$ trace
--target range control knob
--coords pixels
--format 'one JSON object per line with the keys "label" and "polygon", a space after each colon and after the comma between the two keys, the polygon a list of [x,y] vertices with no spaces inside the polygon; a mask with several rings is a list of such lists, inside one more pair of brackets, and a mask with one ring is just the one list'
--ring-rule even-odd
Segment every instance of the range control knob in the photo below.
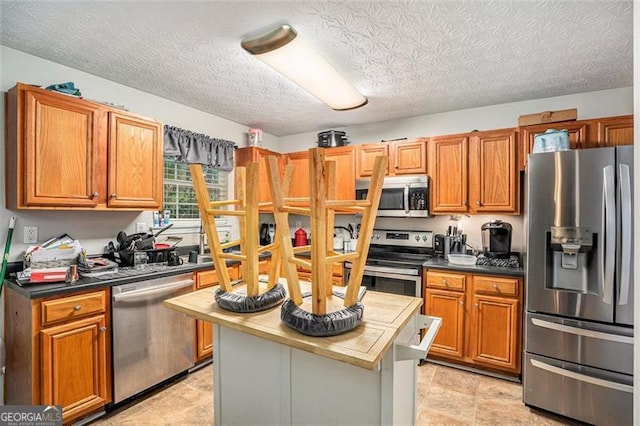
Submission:
{"label": "range control knob", "polygon": [[422,238],[422,240],[426,242],[427,240],[427,235],[423,235]]}
{"label": "range control knob", "polygon": [[420,236],[419,235],[415,235],[415,239],[418,243],[420,240]]}
{"label": "range control knob", "polygon": [[381,234],[377,233],[375,235],[376,240],[380,239],[381,238]]}

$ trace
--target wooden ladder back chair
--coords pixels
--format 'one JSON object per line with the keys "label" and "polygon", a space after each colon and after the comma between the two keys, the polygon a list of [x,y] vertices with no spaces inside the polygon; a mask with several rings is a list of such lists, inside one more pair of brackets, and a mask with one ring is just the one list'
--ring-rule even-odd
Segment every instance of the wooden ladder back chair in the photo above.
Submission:
{"label": "wooden ladder back chair", "polygon": [[[238,260],[242,263],[243,280],[246,285],[246,297],[258,297],[261,293],[260,288],[258,264],[260,254],[269,250],[272,254],[272,260],[269,270],[266,291],[273,289],[278,283],[278,272],[280,268],[280,242],[274,241],[271,245],[259,246],[259,220],[258,213],[260,207],[270,207],[272,203],[258,203],[258,195],[258,163],[250,163],[245,167],[235,167],[235,199],[220,201],[210,201],[201,164],[190,164],[190,171],[203,225],[211,252],[214,265],[218,275],[221,289],[228,294],[234,290],[227,269],[226,260]],[[237,216],[239,220],[240,238],[221,244],[214,219],[218,216]],[[240,253],[225,252],[225,250],[240,245]],[[234,209],[226,210],[229,205]]]}
{"label": "wooden ladder back chair", "polygon": [[[272,193],[273,210],[276,223],[276,233],[280,243],[288,286],[289,296],[295,305],[300,306],[303,302],[296,266],[301,266],[311,270],[312,313],[316,315],[327,315],[327,298],[332,297],[331,277],[333,264],[351,260],[353,265],[343,304],[347,309],[357,302],[359,292],[381,192],[383,180],[389,157],[377,157],[366,200],[335,200],[336,170],[334,161],[325,161],[324,150],[320,148],[312,148],[310,152],[309,174],[310,178],[310,198],[287,198],[293,166],[286,166],[284,184],[281,185],[276,157],[267,157],[268,165],[267,169]],[[338,253],[333,250],[333,236],[335,212],[356,213],[362,214],[360,234],[355,252],[345,253]],[[289,232],[288,214],[306,215],[310,217],[311,231],[311,245],[293,248]],[[298,257],[294,254],[311,251],[311,259]]]}

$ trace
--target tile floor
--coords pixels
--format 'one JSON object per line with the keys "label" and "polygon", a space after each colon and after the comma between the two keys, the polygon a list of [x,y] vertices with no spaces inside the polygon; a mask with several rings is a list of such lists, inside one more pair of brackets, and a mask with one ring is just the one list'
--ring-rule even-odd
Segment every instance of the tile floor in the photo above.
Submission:
{"label": "tile floor", "polygon": [[[418,410],[417,425],[555,425],[580,424],[569,422],[565,419],[524,406],[522,402],[522,388],[520,384],[433,364],[426,364],[418,367],[418,389],[417,400]],[[213,425],[213,368],[209,365],[135,403],[117,410],[102,418],[95,421],[92,425],[110,426],[117,425]]]}

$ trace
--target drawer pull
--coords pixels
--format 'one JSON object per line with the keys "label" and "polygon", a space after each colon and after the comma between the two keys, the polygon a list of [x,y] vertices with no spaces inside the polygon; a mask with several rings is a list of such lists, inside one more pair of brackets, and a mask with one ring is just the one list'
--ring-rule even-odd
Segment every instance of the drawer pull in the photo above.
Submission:
{"label": "drawer pull", "polygon": [[74,310],[76,311],[80,311],[82,309],[81,305],[76,305],[75,307],[74,305]]}
{"label": "drawer pull", "polygon": [[494,283],[493,286],[493,287],[495,290],[499,290],[499,288],[498,284]]}
{"label": "drawer pull", "polygon": [[443,279],[442,282],[443,285],[448,286],[448,281],[445,279]]}

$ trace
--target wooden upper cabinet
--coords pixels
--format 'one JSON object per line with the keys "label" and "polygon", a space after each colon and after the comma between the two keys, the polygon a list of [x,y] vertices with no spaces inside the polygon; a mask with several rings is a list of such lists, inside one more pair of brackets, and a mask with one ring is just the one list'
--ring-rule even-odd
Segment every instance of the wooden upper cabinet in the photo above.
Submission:
{"label": "wooden upper cabinet", "polygon": [[351,200],[355,199],[355,180],[356,176],[355,167],[355,151],[353,147],[347,146],[342,147],[330,148],[325,149],[325,160],[327,161],[332,160],[336,162],[336,184],[335,195],[336,199]]}
{"label": "wooden upper cabinet", "polygon": [[22,184],[23,202],[24,206],[63,206],[94,207],[97,203],[97,198],[91,195],[99,189],[94,186],[94,149],[98,141],[98,128],[97,123],[98,109],[83,103],[79,103],[73,98],[57,96],[50,94],[27,90],[24,94],[24,149],[19,155],[24,154],[17,166],[22,169],[23,177]]}
{"label": "wooden upper cabinet", "polygon": [[427,174],[427,138],[419,139],[401,142],[392,142],[392,157],[389,162],[393,161],[393,169],[392,174],[398,175],[411,174]]}
{"label": "wooden upper cabinet", "polygon": [[[611,117],[593,120],[596,124],[590,127],[590,139],[595,140],[598,147],[610,147],[624,145],[632,145],[634,140],[634,128],[633,115]],[[593,135],[595,128],[595,137]]]}
{"label": "wooden upper cabinet", "polygon": [[519,195],[519,173],[517,167],[517,131],[513,129],[500,130],[474,133],[470,138],[469,147],[469,212],[474,213],[496,212],[507,213],[518,213],[520,204]]}
{"label": "wooden upper cabinet", "polygon": [[[271,202],[271,197],[270,186],[267,171],[266,157],[271,156],[275,156],[278,161],[279,174],[282,172],[282,163],[281,154],[264,148],[251,146],[243,148],[237,149],[235,155],[235,166],[244,166],[251,162],[257,162],[259,165],[259,169],[258,194],[259,202]],[[262,210],[272,210],[270,209],[259,209]]]}
{"label": "wooden upper cabinet", "polygon": [[[365,144],[357,146],[358,155],[357,158],[357,175],[360,177],[368,177],[372,175],[375,162],[375,159],[379,156],[389,155],[389,145],[385,143],[378,143],[376,144]],[[390,175],[392,165],[391,161],[389,161],[388,167],[386,175]]]}
{"label": "wooden upper cabinet", "polygon": [[105,210],[115,208],[126,210],[156,209],[162,207],[163,171],[162,123],[102,105],[19,83],[6,94],[6,206],[11,209]]}
{"label": "wooden upper cabinet", "polygon": [[533,149],[534,137],[536,133],[543,133],[548,129],[568,130],[571,149],[595,148],[600,147],[611,147],[621,145],[629,145],[633,144],[633,115],[608,117],[585,120],[551,123],[521,127],[521,152],[519,162],[519,170],[525,170],[528,155]]}
{"label": "wooden upper cabinet", "polygon": [[[345,146],[343,147],[329,148],[325,148],[325,161],[336,161],[336,199],[341,199],[350,200],[355,199],[355,177],[356,179],[355,164],[355,147]],[[310,188],[309,155],[308,151],[302,151],[285,154],[285,161],[287,165],[293,165],[294,169],[291,181],[289,196],[294,197],[306,198],[310,196]]]}
{"label": "wooden upper cabinet", "polygon": [[586,121],[567,121],[569,122],[548,123],[537,125],[527,126],[520,128],[521,136],[521,150],[519,170],[524,170],[526,166],[527,157],[533,150],[534,140],[535,134],[545,133],[548,129],[567,130],[569,134],[569,141],[571,149],[585,148],[587,144],[588,128],[589,123]]}
{"label": "wooden upper cabinet", "polygon": [[358,177],[367,177],[371,176],[376,157],[383,155],[389,155],[389,166],[387,170],[387,175],[427,174],[427,138],[419,138],[406,141],[399,141],[383,142],[375,144],[358,145],[357,172]]}
{"label": "wooden upper cabinet", "polygon": [[304,198],[309,197],[310,193],[309,180],[310,177],[309,172],[309,153],[304,151],[285,154],[285,166],[293,165],[293,172],[291,178],[289,193],[289,197],[300,198]]}
{"label": "wooden upper cabinet", "polygon": [[468,136],[464,134],[431,138],[429,142],[429,173],[432,183],[430,190],[431,196],[431,213],[467,212],[468,208],[468,163]]}
{"label": "wooden upper cabinet", "polygon": [[109,112],[109,119],[110,126],[108,148],[109,152],[108,183],[108,207],[142,207],[152,209],[162,208],[163,182],[163,154],[162,126],[159,122],[143,119],[119,113]]}

